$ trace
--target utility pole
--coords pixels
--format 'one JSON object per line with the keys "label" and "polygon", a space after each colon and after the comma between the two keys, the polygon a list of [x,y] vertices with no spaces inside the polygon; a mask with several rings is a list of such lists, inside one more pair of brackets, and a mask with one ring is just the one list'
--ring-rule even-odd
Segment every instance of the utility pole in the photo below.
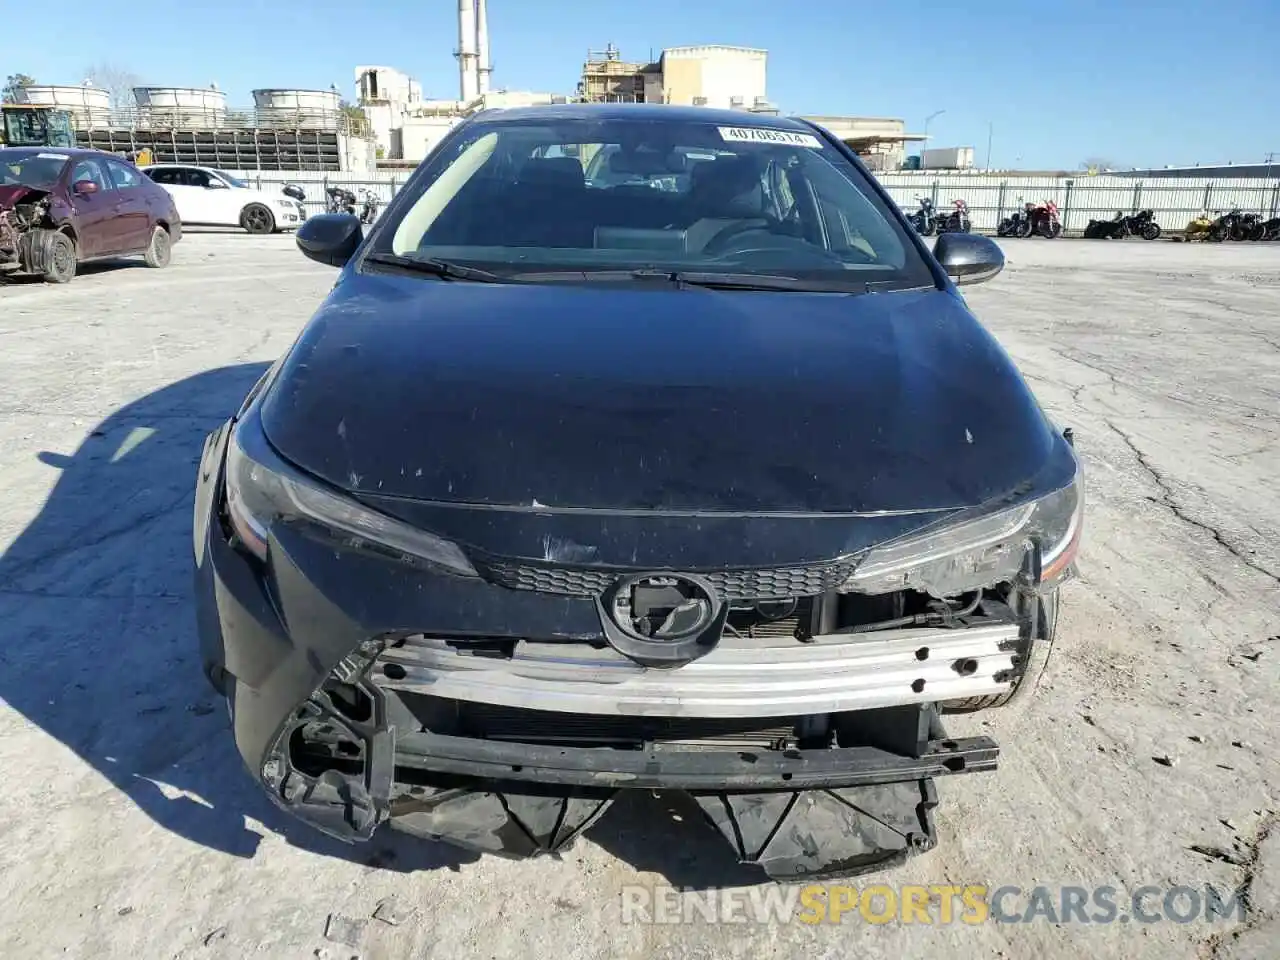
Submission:
{"label": "utility pole", "polygon": [[929,126],[932,120],[938,116],[946,112],[944,108],[926,116],[924,123],[924,130],[925,142],[921,150],[921,170],[927,167],[924,154],[927,147]]}
{"label": "utility pole", "polygon": [[986,168],[989,172],[992,169],[991,164],[992,150],[993,124],[990,120],[988,126],[989,127],[986,160]]}

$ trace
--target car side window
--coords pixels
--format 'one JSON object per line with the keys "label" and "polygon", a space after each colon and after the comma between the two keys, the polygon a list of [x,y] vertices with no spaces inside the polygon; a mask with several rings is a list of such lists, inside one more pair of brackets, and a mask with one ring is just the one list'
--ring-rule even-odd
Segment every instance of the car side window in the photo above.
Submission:
{"label": "car side window", "polygon": [[206,172],[202,170],[192,169],[185,170],[187,185],[195,187],[207,188],[210,183],[210,175]]}
{"label": "car side window", "polygon": [[80,182],[85,180],[94,182],[100,191],[105,191],[111,188],[99,162],[92,159],[85,159],[77,162],[73,170],[72,183]]}
{"label": "car side window", "polygon": [[117,189],[124,189],[137,187],[141,185],[141,174],[127,165],[117,161],[107,160],[106,162],[112,182]]}
{"label": "car side window", "polygon": [[149,171],[148,175],[153,182],[160,184],[177,185],[181,183],[180,171],[169,169],[163,169]]}

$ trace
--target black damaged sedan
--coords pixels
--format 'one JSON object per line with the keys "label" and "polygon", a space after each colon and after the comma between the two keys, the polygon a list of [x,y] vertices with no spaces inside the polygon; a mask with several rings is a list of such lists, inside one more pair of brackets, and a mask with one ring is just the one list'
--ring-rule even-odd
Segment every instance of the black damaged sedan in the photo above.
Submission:
{"label": "black damaged sedan", "polygon": [[999,749],[986,737],[948,739],[941,716],[992,707],[1030,695],[1053,643],[1060,585],[1071,575],[1083,525],[1080,468],[1067,434],[1051,424],[1006,354],[969,311],[956,286],[993,277],[1004,263],[996,244],[976,235],[942,235],[930,252],[845,144],[804,121],[695,108],[606,105],[487,111],[456,127],[421,166],[366,237],[354,216],[313,217],[296,238],[306,256],[342,268],[337,284],[293,345],[206,445],[199,471],[194,534],[202,659],[211,683],[228,698],[238,750],[275,803],[326,834],[364,841],[381,825],[510,857],[565,848],[625,789],[687,791],[738,854],[776,878],[847,876],[933,846],[934,778],[994,769]]}

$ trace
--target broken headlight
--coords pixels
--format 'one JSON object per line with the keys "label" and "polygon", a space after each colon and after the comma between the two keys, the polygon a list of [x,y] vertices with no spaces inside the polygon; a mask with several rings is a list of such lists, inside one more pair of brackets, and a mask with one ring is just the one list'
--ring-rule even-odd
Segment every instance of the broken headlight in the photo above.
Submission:
{"label": "broken headlight", "polygon": [[1017,578],[1024,568],[1030,548],[1039,547],[1039,586],[1048,586],[1061,582],[1071,569],[1078,550],[1083,522],[1083,485],[1079,471],[1069,485],[1031,503],[928,530],[870,549],[841,590],[876,594],[908,589],[920,590],[939,597],[950,596]]}
{"label": "broken headlight", "polygon": [[473,577],[479,576],[462,550],[455,544],[369,508],[292,469],[272,452],[252,413],[248,419],[237,424],[228,443],[225,472],[227,512],[231,528],[245,550],[265,561],[271,524],[279,520],[305,519],[349,538],[354,543],[418,559],[454,574]]}

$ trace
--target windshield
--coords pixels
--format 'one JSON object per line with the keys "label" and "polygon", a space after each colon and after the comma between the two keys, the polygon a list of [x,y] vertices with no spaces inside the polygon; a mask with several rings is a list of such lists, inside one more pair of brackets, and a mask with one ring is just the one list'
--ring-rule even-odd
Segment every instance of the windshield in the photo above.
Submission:
{"label": "windshield", "polygon": [[708,121],[654,120],[651,114],[642,119],[491,119],[461,127],[409,183],[392,216],[371,242],[371,252],[420,259],[447,260],[506,274],[570,271],[580,273],[652,270],[848,281],[851,289],[871,283],[920,286],[934,282],[926,265],[882,199],[853,164],[818,134],[776,126],[725,127]]}
{"label": "windshield", "polygon": [[69,159],[67,155],[52,151],[31,151],[7,149],[0,149],[0,185],[21,185],[44,190],[52,190],[58,181]]}
{"label": "windshield", "polygon": [[228,183],[231,187],[249,189],[249,184],[242,180],[233,176],[222,170],[211,170],[217,176]]}

